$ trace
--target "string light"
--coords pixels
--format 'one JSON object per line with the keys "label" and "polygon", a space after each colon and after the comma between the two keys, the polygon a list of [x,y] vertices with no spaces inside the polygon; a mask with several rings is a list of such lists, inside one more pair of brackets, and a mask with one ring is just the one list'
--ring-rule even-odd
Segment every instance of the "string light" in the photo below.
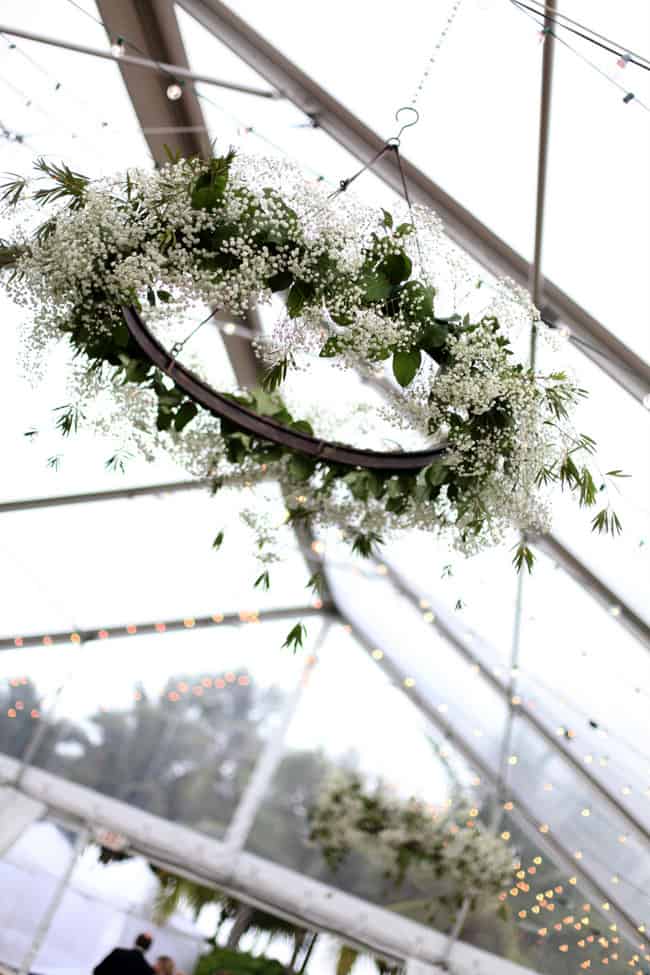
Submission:
{"label": "string light", "polygon": [[125,44],[124,39],[119,35],[112,44],[110,50],[113,55],[118,58],[123,56],[125,52]]}
{"label": "string light", "polygon": [[[182,96],[182,90],[180,86],[176,86],[179,90],[179,94],[172,96],[169,90],[175,87],[171,84],[167,90],[167,97],[171,100],[176,100]],[[650,394],[643,398],[643,404],[646,408],[650,409]],[[155,628],[156,632],[165,632],[165,624],[155,624]],[[411,678],[406,678],[404,682],[406,686],[411,686],[416,682]],[[106,631],[99,631],[98,636],[103,639],[109,635]],[[215,623],[223,620],[223,616],[214,616],[212,618]],[[131,633],[135,633],[137,628],[133,627],[127,627],[127,632]],[[194,626],[194,620],[190,623],[186,620],[182,622],[186,626]],[[237,683],[243,684],[244,680],[248,684],[248,678],[239,678]],[[22,645],[22,638],[16,638],[14,642],[18,645]],[[380,651],[374,651],[373,656],[376,660],[381,658],[375,656],[378,652],[382,657],[383,655]],[[79,634],[71,634],[69,639],[73,642],[78,642],[72,639],[75,635],[79,638]],[[51,643],[52,641],[50,637],[43,638],[43,642],[49,641]],[[568,946],[560,946],[560,950],[568,950]],[[510,760],[510,764],[516,764],[516,757],[512,756],[514,759],[514,761]],[[583,810],[582,815],[589,815],[589,811]],[[509,834],[505,833],[501,835],[505,838],[508,837],[509,839]],[[570,330],[566,328],[567,336],[570,336]],[[562,329],[567,327],[563,326],[557,331],[561,333]],[[229,326],[225,326],[223,331],[227,331],[228,327]],[[459,5],[461,3],[456,3],[456,10]],[[612,610],[612,615],[618,615],[618,613],[614,613]],[[220,686],[224,686],[223,681],[222,681]],[[122,51],[123,49],[123,43],[122,45]],[[572,880],[568,881],[572,883]],[[618,607],[620,614],[620,606],[619,609]],[[565,337],[563,334],[562,337]],[[234,332],[234,325],[233,330]],[[514,704],[514,697],[513,702]],[[216,681],[215,684],[216,687]],[[32,714],[33,717],[33,711]],[[541,857],[540,860],[541,863]]]}
{"label": "string light", "polygon": [[180,83],[175,82],[167,86],[166,92],[167,98],[171,101],[176,101],[180,100],[183,94],[183,88]]}

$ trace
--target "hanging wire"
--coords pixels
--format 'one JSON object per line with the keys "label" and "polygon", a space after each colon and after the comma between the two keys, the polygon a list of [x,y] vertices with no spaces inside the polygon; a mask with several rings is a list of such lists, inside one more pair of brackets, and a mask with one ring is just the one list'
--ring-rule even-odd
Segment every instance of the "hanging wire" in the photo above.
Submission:
{"label": "hanging wire", "polygon": [[90,113],[97,119],[97,124],[100,129],[106,130],[110,125],[115,131],[125,133],[125,129],[108,122],[99,116],[90,102],[82,98],[52,74],[36,59],[28,53],[5,33],[0,32],[0,36],[6,43],[10,52],[15,52],[20,56],[53,85],[53,93],[63,92],[65,96]]}
{"label": "hanging wire", "polygon": [[623,101],[626,105],[633,101],[647,112],[650,112],[650,107],[627,88],[576,49],[560,36],[550,27],[538,20],[535,13],[531,13],[517,0],[508,0],[522,15],[526,16],[538,26],[543,28],[543,33],[552,35],[555,40],[566,48],[593,70],[624,94]]}
{"label": "hanging wire", "polygon": [[[139,46],[126,36],[121,34],[120,40],[140,55],[154,61],[159,67],[160,72],[171,81],[176,82],[182,89],[191,91],[197,99],[209,105],[223,115],[228,118],[247,134],[251,134],[286,158],[293,159],[297,158],[288,153],[284,147],[272,140],[269,136],[262,132],[258,128],[248,124],[237,115],[227,110],[221,105],[202,92],[193,84],[187,85],[184,79],[178,79],[155,59],[151,59],[150,53]],[[67,0],[71,5],[105,30],[105,25],[103,21],[86,10],[74,0]],[[326,178],[311,166],[297,159],[301,166],[307,171],[311,172],[317,180],[322,181]],[[312,123],[309,128],[314,128]]]}
{"label": "hanging wire", "polygon": [[210,314],[192,329],[184,339],[178,342],[174,343],[170,350],[172,361],[170,368],[176,361],[178,356],[185,346],[198,332],[198,331],[218,313],[220,309],[215,308]]}
{"label": "hanging wire", "polygon": [[[650,70],[650,61],[642,55],[631,52],[630,50],[572,19],[558,11],[554,11],[553,15],[557,26],[568,31],[601,48],[624,59],[628,63],[632,63],[645,70]],[[527,10],[540,16],[544,16],[545,6],[538,0],[530,0],[537,7],[532,7],[521,0],[510,0],[513,5]]]}

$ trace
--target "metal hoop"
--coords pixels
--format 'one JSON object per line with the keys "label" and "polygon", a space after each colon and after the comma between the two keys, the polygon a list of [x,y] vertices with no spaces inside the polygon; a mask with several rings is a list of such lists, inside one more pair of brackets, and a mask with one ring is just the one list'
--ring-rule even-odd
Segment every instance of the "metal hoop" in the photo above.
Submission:
{"label": "metal hoop", "polygon": [[358,448],[323,440],[289,428],[268,417],[262,416],[219,393],[179,362],[158,340],[147,327],[133,307],[123,307],[122,311],[129,332],[140,349],[156,367],[172,377],[176,385],[195,402],[219,418],[227,419],[240,429],[265,440],[318,459],[354,468],[358,467],[388,472],[416,472],[426,467],[443,454],[447,448],[443,445],[416,452],[382,452]]}

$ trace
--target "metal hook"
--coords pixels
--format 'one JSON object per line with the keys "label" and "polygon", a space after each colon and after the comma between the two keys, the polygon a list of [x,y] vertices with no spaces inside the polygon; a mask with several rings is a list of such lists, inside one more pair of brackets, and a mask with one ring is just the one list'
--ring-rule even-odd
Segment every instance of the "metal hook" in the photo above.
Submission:
{"label": "metal hook", "polygon": [[414,113],[415,117],[412,121],[404,123],[396,136],[388,140],[387,145],[394,147],[399,147],[401,136],[404,130],[415,125],[419,120],[419,112],[414,106],[405,106],[398,109],[395,114],[395,118],[398,123],[400,120],[400,114],[406,112]]}

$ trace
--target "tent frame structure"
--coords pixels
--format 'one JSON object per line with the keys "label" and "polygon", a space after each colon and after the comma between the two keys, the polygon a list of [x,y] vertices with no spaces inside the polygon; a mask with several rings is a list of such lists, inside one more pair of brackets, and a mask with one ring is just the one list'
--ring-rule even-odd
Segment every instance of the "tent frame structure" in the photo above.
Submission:
{"label": "tent frame structure", "polygon": [[[77,830],[104,827],[127,838],[131,849],[153,862],[199,882],[211,884],[297,923],[339,936],[383,957],[406,960],[408,966],[415,963],[429,973],[446,970],[438,966],[448,954],[449,938],[442,933],[242,850],[184,827],[69,782],[36,768],[28,768],[22,774],[21,791],[47,805],[51,815]],[[459,941],[454,944],[453,962],[462,970],[471,970],[474,975],[532,975],[529,969]],[[20,762],[0,754],[0,778],[10,781],[20,770]]]}
{"label": "tent frame structure", "polygon": [[[430,965],[450,948],[444,935],[416,925],[253,856],[243,851],[246,829],[239,829],[240,843],[225,845],[28,767],[21,772],[21,789],[46,803],[54,813],[72,817],[78,824],[100,823],[125,833],[141,853],[176,865],[179,859],[193,876],[228,885],[253,899],[263,892],[271,910],[297,908],[294,916],[327,930],[340,931],[375,950]],[[531,287],[547,321],[566,325],[577,348],[640,402],[650,393],[650,367],[600,323],[542,275],[543,222],[552,74],[552,33],[546,39],[542,78],[534,261],[531,265],[409,161],[401,160],[414,200],[437,209],[451,237],[490,271]],[[154,161],[165,161],[165,144],[187,155],[209,153],[207,130],[195,88],[186,86],[181,100],[173,103],[165,96],[171,67],[194,80],[188,64],[172,0],[97,0],[109,38],[126,37],[144,58],[120,58],[120,69]],[[385,142],[219,0],[175,0],[179,5],[268,81],[274,96],[287,98],[334,139],[365,164]],[[648,640],[650,629],[624,601],[555,538],[538,539],[538,544],[601,603],[621,608],[618,622],[639,638]],[[203,482],[176,482],[126,490],[2,503],[0,512],[204,488]],[[472,748],[424,699],[412,693],[421,710],[491,782],[499,784]],[[224,335],[224,341],[240,383],[249,383],[255,380],[256,364],[245,335]],[[454,958],[477,962],[476,972],[506,975],[522,972],[522,968],[459,943]],[[610,901],[620,921],[620,930],[633,940],[637,923],[582,867],[579,872],[585,888]],[[401,178],[392,154],[384,154],[375,171],[391,187],[402,194]],[[560,862],[571,863],[570,855],[557,840],[535,834],[536,842]],[[637,833],[646,831],[612,795],[604,797]],[[11,780],[21,766],[0,755],[0,777]],[[536,829],[534,815],[519,804],[518,813],[526,830]],[[453,646],[464,656],[472,652],[459,635],[446,633]],[[603,797],[603,787],[581,768],[591,787]],[[566,751],[549,735],[547,744],[567,758]],[[555,0],[546,0],[547,22],[552,22]],[[329,603],[319,613],[340,616],[340,611]],[[256,806],[250,799],[245,821],[251,824]],[[381,666],[403,678],[394,664],[384,659]],[[141,60],[161,69],[145,71]],[[286,893],[295,885],[295,901]],[[355,620],[356,636],[364,642]]]}

